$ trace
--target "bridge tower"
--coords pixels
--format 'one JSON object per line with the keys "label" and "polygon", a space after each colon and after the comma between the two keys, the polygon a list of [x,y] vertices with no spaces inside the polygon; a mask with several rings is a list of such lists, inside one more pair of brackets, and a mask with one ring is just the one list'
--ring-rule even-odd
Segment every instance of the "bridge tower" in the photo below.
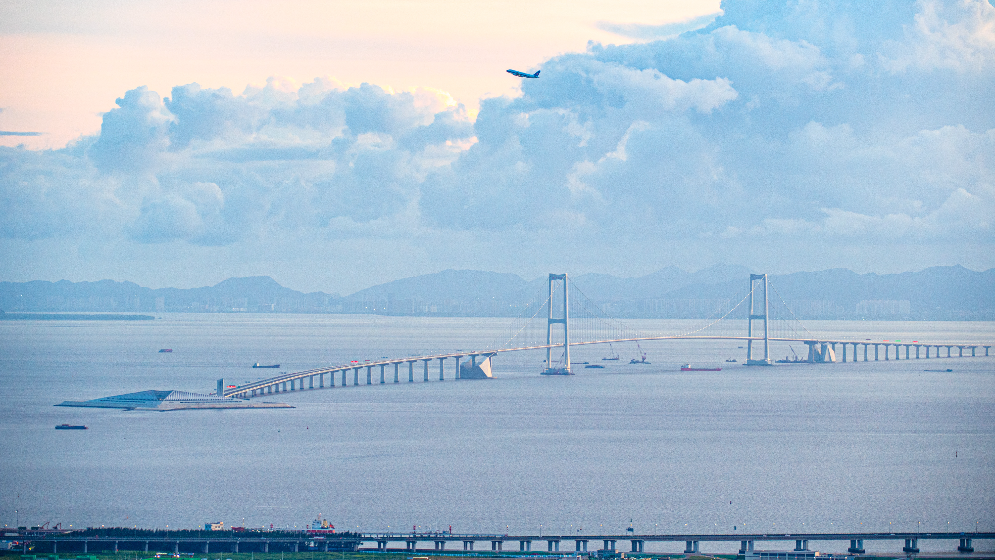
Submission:
{"label": "bridge tower", "polygon": [[[549,296],[548,302],[549,308],[547,328],[547,350],[546,369],[541,373],[545,375],[572,375],[570,368],[569,337],[569,310],[568,287],[568,274],[549,274],[548,284]],[[552,367],[552,329],[554,324],[563,324],[563,340],[564,362],[563,366],[558,368]],[[563,289],[563,312],[561,318],[554,318],[554,303],[553,298],[554,282],[562,281]]]}
{"label": "bridge tower", "polygon": [[[750,302],[749,320],[748,325],[748,336],[752,339],[747,342],[747,361],[746,365],[772,365],[769,353],[769,339],[768,316],[769,312],[768,293],[768,278],[766,274],[751,274],[750,279],[751,283]],[[763,320],[764,352],[763,359],[754,359],[752,350],[754,331],[754,320]],[[761,313],[756,304],[756,293],[758,286],[762,282],[763,289],[763,308]]]}

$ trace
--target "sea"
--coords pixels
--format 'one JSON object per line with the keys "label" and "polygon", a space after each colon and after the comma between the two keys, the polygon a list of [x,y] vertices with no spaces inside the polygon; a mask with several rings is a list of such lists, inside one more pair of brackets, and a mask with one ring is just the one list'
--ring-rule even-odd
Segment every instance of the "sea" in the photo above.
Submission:
{"label": "sea", "polygon": [[[441,381],[435,360],[426,383],[420,362],[410,384],[405,366],[396,385],[389,367],[382,385],[375,367],[372,385],[360,384],[330,388],[267,395],[263,400],[291,404],[293,409],[151,412],[55,407],[59,403],[154,389],[212,393],[219,378],[233,385],[286,372],[375,359],[494,348],[515,328],[514,320],[495,318],[421,318],[366,315],[164,314],[153,321],[0,321],[0,524],[10,527],[62,523],[62,527],[194,528],[222,520],[226,526],[302,528],[320,515],[340,529],[366,532],[451,531],[457,533],[575,535],[614,533],[741,533],[995,531],[995,357],[908,359],[880,361],[746,367],[742,340],[671,340],[573,348],[574,376],[540,376],[545,352],[507,353],[493,358],[493,380],[453,380],[455,364],[447,360]],[[995,322],[874,322],[812,321],[805,328],[819,336],[864,341],[995,342]],[[642,332],[690,332],[692,321],[632,320],[629,326]],[[774,343],[771,357],[805,355],[803,346]],[[923,551],[954,551],[956,541],[919,541]],[[735,552],[739,543],[702,543],[702,552]],[[902,542],[868,542],[867,551],[900,551]],[[848,542],[811,543],[814,550],[844,551]],[[647,551],[679,552],[684,544],[647,544]],[[683,362],[722,370],[681,372]],[[61,423],[87,425],[86,431],[54,430]],[[251,369],[255,362],[281,365],[280,370]],[[975,541],[975,549],[992,551],[995,541]],[[646,353],[648,364],[628,363]]]}

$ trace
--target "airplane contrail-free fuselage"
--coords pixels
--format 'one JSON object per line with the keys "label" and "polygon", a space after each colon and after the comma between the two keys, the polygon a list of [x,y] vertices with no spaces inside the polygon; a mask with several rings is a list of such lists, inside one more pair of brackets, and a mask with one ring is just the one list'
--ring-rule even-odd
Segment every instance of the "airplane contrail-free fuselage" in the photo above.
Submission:
{"label": "airplane contrail-free fuselage", "polygon": [[539,78],[540,71],[538,70],[533,74],[528,73],[519,71],[512,69],[508,69],[507,72],[517,77],[526,78]]}

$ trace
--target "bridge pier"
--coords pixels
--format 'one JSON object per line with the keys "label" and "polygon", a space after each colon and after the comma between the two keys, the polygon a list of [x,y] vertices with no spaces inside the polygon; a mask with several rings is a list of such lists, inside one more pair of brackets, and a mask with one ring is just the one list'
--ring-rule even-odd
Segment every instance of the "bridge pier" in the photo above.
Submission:
{"label": "bridge pier", "polygon": [[439,362],[439,381],[444,381],[444,359],[446,358],[438,358]]}
{"label": "bridge pier", "polygon": [[114,541],[114,546],[113,551],[116,553],[120,552],[119,551],[119,541]]}
{"label": "bridge pier", "polygon": [[917,545],[917,538],[905,538],[905,545],[903,548],[903,552],[908,553],[920,553],[919,549]]}
{"label": "bridge pier", "polygon": [[502,551],[503,545],[503,541],[501,540],[493,540],[491,541],[492,547],[492,551]]}
{"label": "bridge pier", "polygon": [[424,359],[424,377],[423,381],[428,383],[429,379],[429,365],[430,359],[426,359],[425,361]]}
{"label": "bridge pier", "polygon": [[644,548],[644,540],[631,540],[631,552],[636,553],[642,553]]}
{"label": "bridge pier", "polygon": [[434,544],[435,544],[435,550],[437,551],[441,551],[445,549],[445,547],[446,541],[443,540],[441,541],[436,540]]}
{"label": "bridge pier", "polygon": [[380,384],[384,384],[385,382],[385,370],[386,364],[381,364],[380,367]]}
{"label": "bridge pier", "polygon": [[560,547],[560,540],[555,540],[551,539],[547,541],[548,545],[548,552],[558,552]]}
{"label": "bridge pier", "polygon": [[[174,555],[178,555],[179,553],[179,541],[176,541],[174,544]],[[86,552],[85,550],[84,548],[84,552]]]}
{"label": "bridge pier", "polygon": [[372,366],[368,365],[367,367],[366,365],[366,384],[371,386],[372,382]]}
{"label": "bridge pier", "polygon": [[865,343],[864,346],[864,357],[863,361],[865,362],[868,361],[868,344]]}
{"label": "bridge pier", "polygon": [[889,351],[890,345],[888,344],[884,344],[884,360],[887,361],[889,360]]}
{"label": "bridge pier", "polygon": [[905,345],[906,353],[906,358],[904,359],[909,360],[910,358],[910,345]]}
{"label": "bridge pier", "polygon": [[409,382],[413,384],[413,368],[414,362],[408,362],[409,366]]}
{"label": "bridge pier", "polygon": [[319,388],[324,388],[324,372],[323,372],[318,375],[319,381]]}
{"label": "bridge pier", "polygon": [[524,540],[520,541],[520,551],[531,551],[531,541],[529,540]]}
{"label": "bridge pier", "polygon": [[879,359],[879,346],[878,344],[874,344],[874,349],[875,347],[874,354],[874,361],[878,361]]}
{"label": "bridge pier", "polygon": [[603,550],[614,552],[616,548],[616,541],[614,540],[605,539],[603,542],[604,543]]}
{"label": "bridge pier", "polygon": [[983,346],[985,350],[985,356],[988,357],[989,355],[989,351],[991,347],[992,346]]}
{"label": "bridge pier", "polygon": [[588,540],[584,539],[579,539],[574,541],[576,546],[575,550],[578,552],[586,552],[588,549]]}
{"label": "bridge pier", "polygon": [[269,544],[268,540],[264,542],[264,553],[268,553],[269,551]]}
{"label": "bridge pier", "polygon": [[850,546],[847,551],[854,554],[864,554],[865,552],[863,543],[863,539],[851,539]]}
{"label": "bridge pier", "polygon": [[342,388],[347,386],[347,377],[348,369],[343,369],[342,372],[342,377],[341,384]]}
{"label": "bridge pier", "polygon": [[740,555],[746,552],[752,552],[754,549],[754,540],[745,540],[741,542],[741,547],[739,551]]}
{"label": "bridge pier", "polygon": [[470,540],[464,540],[463,543],[463,550],[466,551],[472,551],[474,548],[474,541]]}
{"label": "bridge pier", "polygon": [[974,549],[972,545],[972,539],[968,538],[962,538],[958,547],[958,552],[967,553],[973,553]]}
{"label": "bridge pier", "polygon": [[686,547],[685,554],[695,554],[699,552],[699,541],[686,541]]}
{"label": "bridge pier", "polygon": [[358,386],[359,384],[359,373],[361,368],[359,367],[355,367],[354,370],[354,386]]}
{"label": "bridge pier", "polygon": [[842,363],[846,363],[847,359],[847,345],[846,343],[842,343]]}
{"label": "bridge pier", "polygon": [[809,551],[809,540],[796,539],[796,543],[794,551]]}
{"label": "bridge pier", "polygon": [[962,346],[958,346],[959,350],[959,357],[963,357],[963,353],[964,347]]}
{"label": "bridge pier", "polygon": [[209,541],[205,541],[204,546],[203,544],[202,552],[205,554],[209,554]]}
{"label": "bridge pier", "polygon": [[143,550],[146,554],[149,550],[149,543],[150,542],[146,541],[144,543],[144,550]]}
{"label": "bridge pier", "polygon": [[309,377],[309,389],[314,389],[314,376],[313,375]]}
{"label": "bridge pier", "polygon": [[395,362],[394,365],[394,378],[393,382],[395,383],[399,383],[399,362]]}

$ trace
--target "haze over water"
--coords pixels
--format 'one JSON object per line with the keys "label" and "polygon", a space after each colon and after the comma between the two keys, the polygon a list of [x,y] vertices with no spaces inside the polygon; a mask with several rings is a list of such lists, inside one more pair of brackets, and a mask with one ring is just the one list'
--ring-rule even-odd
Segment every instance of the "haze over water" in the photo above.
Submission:
{"label": "haze over water", "polygon": [[[57,408],[54,404],[155,388],[210,392],[219,376],[234,384],[277,373],[249,368],[255,362],[283,364],[283,371],[446,350],[489,348],[502,341],[512,322],[501,319],[436,319],[364,316],[168,314],[153,322],[6,321],[0,324],[0,375],[6,390],[0,420],[4,451],[0,458],[0,523],[128,526],[190,528],[221,519],[227,525],[301,527],[321,513],[341,530],[373,531],[451,530],[461,533],[562,534],[623,533],[631,520],[636,533],[681,533],[995,530],[995,358],[962,358],[749,368],[723,361],[746,358],[737,341],[709,342],[668,341],[642,344],[652,365],[628,365],[637,348],[617,345],[620,362],[602,362],[608,347],[573,349],[573,360],[607,364],[604,370],[574,365],[574,377],[541,377],[539,355],[507,354],[495,358],[495,380],[453,382],[453,361],[446,363],[446,382],[438,382],[438,361],[430,364],[430,383],[422,383],[422,363],[416,364],[414,385],[403,367],[398,387],[388,367],[386,384],[272,395],[263,400],[291,403],[296,409],[154,413]],[[854,338],[993,342],[994,323],[901,323],[813,322],[807,328],[820,334],[843,333]],[[682,331],[690,322],[631,321],[642,329]],[[682,362],[721,366],[721,372],[679,372]],[[54,431],[63,422],[89,425],[85,432]],[[901,550],[895,542],[866,543],[868,550]],[[919,542],[923,550],[953,550],[954,544]],[[842,550],[846,543],[817,543],[814,550]],[[775,358],[790,353],[788,347],[774,346]],[[737,547],[704,544],[706,552]],[[974,543],[978,550],[991,550],[992,542]]]}

